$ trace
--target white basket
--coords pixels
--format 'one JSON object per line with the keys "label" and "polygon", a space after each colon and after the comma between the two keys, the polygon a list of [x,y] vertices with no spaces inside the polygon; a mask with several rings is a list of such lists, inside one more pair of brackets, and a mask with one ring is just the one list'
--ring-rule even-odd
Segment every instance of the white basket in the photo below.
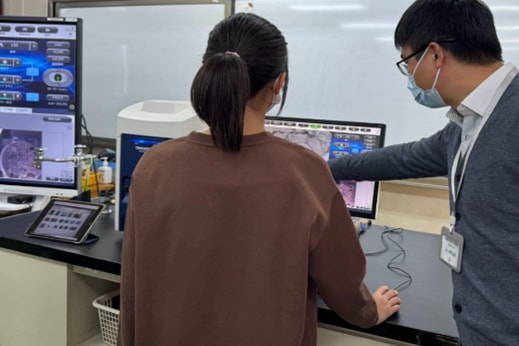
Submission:
{"label": "white basket", "polygon": [[93,302],[93,306],[98,309],[98,312],[103,342],[109,345],[116,346],[117,344],[118,329],[119,315],[119,310],[113,307],[114,298],[118,298],[120,294],[119,290],[115,290],[97,298]]}

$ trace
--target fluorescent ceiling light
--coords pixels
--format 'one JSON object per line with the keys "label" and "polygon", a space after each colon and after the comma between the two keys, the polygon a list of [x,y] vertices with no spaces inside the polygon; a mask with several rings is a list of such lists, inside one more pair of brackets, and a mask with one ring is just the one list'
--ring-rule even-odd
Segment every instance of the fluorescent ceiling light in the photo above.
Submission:
{"label": "fluorescent ceiling light", "polygon": [[505,25],[503,26],[496,26],[496,29],[499,31],[512,31],[519,30],[519,26]]}
{"label": "fluorescent ceiling light", "polygon": [[381,22],[357,22],[353,23],[344,23],[340,24],[340,28],[345,29],[358,29],[362,30],[383,29],[394,29],[396,25],[395,23]]}
{"label": "fluorescent ceiling light", "polygon": [[289,9],[296,11],[307,11],[311,12],[316,11],[359,11],[368,9],[363,5],[358,5],[352,4],[354,5],[289,5]]}
{"label": "fluorescent ceiling light", "polygon": [[378,36],[380,37],[376,37],[375,39],[380,42],[390,42],[392,43],[394,39],[392,36]]}
{"label": "fluorescent ceiling light", "polygon": [[519,6],[511,6],[500,5],[496,6],[489,6],[489,7],[493,12],[498,11],[519,11]]}

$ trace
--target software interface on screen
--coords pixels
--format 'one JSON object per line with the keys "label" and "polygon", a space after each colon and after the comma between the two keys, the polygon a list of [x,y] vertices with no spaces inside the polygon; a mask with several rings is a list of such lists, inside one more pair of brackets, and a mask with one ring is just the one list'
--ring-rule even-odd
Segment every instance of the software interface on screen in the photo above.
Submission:
{"label": "software interface on screen", "polygon": [[[371,151],[382,147],[384,143],[385,125],[379,124],[352,122],[345,122],[311,119],[267,117],[265,125],[267,131],[276,136],[301,145],[313,151],[322,157],[325,161],[347,155],[355,155],[367,151]],[[378,196],[378,183],[366,181],[336,181],[337,185],[352,216],[374,219],[376,215]]]}
{"label": "software interface on screen", "polygon": [[77,23],[45,21],[40,20],[16,22],[0,18],[0,183],[40,186],[74,187],[75,172],[73,164],[42,163],[40,168],[32,164],[36,154],[34,147],[46,147],[45,156],[56,158],[66,158],[73,155],[76,142],[77,84],[76,78],[78,66],[77,46],[78,42]]}
{"label": "software interface on screen", "polygon": [[74,205],[68,205],[65,203],[56,202],[48,212],[37,226],[33,233],[37,235],[43,235],[73,240],[77,238],[77,233],[99,207],[99,206],[83,204],[79,207]]}

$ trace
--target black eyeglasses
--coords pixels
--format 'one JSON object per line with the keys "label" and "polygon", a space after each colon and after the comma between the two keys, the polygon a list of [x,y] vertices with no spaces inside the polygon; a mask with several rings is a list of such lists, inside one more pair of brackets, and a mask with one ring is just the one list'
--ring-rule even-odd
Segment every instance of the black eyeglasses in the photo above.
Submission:
{"label": "black eyeglasses", "polygon": [[411,58],[420,54],[425,51],[432,42],[441,43],[450,43],[455,42],[455,39],[448,39],[444,40],[437,40],[439,41],[432,40],[427,43],[411,54],[401,59],[400,61],[396,62],[396,65],[400,72],[406,77],[410,75],[408,71],[408,63],[407,61]]}

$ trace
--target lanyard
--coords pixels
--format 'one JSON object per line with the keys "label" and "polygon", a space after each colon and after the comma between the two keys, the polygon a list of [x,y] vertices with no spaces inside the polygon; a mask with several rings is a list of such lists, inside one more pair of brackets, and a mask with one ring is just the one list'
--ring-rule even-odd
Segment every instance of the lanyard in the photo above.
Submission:
{"label": "lanyard", "polygon": [[456,221],[455,213],[456,207],[456,202],[460,192],[467,164],[469,158],[475,143],[482,129],[489,118],[501,96],[519,71],[514,67],[507,75],[497,89],[495,94],[484,113],[483,118],[477,128],[464,156],[462,169],[460,175],[458,186],[455,185],[455,176],[457,171],[459,161],[461,157],[461,143],[454,158],[451,173],[451,191],[453,204],[450,217],[450,231],[453,231]]}

